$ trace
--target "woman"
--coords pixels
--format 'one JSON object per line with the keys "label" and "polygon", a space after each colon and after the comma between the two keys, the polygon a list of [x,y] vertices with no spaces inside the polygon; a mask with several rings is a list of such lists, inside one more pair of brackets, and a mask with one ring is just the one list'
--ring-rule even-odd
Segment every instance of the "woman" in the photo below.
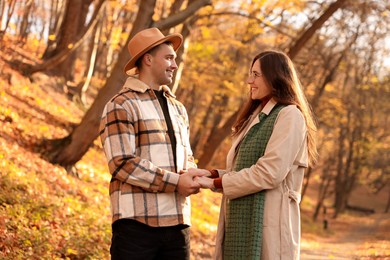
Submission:
{"label": "woman", "polygon": [[[299,203],[305,168],[316,161],[317,154],[315,140],[316,126],[309,106],[292,62],[285,53],[277,51],[266,51],[256,56],[253,60],[247,82],[250,87],[250,98],[242,110],[233,127],[233,144],[227,156],[227,170],[210,170],[207,177],[199,177],[198,181],[202,187],[223,192],[223,197],[217,235],[215,259],[233,259],[299,259],[300,231],[300,216]],[[208,170],[190,169],[190,172],[202,171],[204,173]]]}

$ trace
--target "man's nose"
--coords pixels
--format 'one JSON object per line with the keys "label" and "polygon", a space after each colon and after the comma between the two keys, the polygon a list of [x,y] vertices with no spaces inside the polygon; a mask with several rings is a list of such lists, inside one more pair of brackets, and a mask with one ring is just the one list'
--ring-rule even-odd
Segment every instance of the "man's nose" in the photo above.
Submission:
{"label": "man's nose", "polygon": [[173,60],[171,66],[175,71],[178,67],[177,64],[175,60]]}

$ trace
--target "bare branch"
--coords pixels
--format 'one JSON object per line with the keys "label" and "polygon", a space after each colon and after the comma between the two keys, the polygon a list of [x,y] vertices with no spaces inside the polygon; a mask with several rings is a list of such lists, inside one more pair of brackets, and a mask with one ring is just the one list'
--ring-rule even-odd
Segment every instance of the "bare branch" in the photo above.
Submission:
{"label": "bare branch", "polygon": [[251,19],[255,20],[257,22],[262,24],[266,27],[272,28],[275,31],[283,35],[287,36],[291,38],[294,38],[294,36],[288,33],[283,31],[277,27],[276,27],[269,23],[261,19],[260,19],[254,15],[253,15],[239,11],[238,12],[228,11],[223,11],[225,12],[212,13],[208,15],[202,15],[198,17],[200,18],[208,16],[220,16],[231,15],[240,16]]}
{"label": "bare branch", "polygon": [[295,59],[294,58],[306,43],[323,24],[340,8],[344,5],[347,0],[337,0],[337,1],[330,5],[326,11],[316,20],[313,23],[310,28],[306,30],[303,34],[290,49],[288,53],[288,55],[291,59]]}
{"label": "bare branch", "polygon": [[179,24],[184,22],[187,19],[192,16],[201,8],[207,5],[211,5],[211,0],[197,0],[195,1],[191,1],[191,3],[187,8],[182,11],[170,16],[167,18],[154,23],[153,26],[159,28],[160,30],[164,30],[170,28],[171,28]]}

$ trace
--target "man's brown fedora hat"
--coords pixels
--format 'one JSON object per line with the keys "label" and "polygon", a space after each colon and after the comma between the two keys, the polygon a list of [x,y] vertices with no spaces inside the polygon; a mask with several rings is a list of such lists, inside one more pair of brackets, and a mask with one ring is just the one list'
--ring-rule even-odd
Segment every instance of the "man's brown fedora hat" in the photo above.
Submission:
{"label": "man's brown fedora hat", "polygon": [[176,33],[164,36],[159,29],[155,28],[150,28],[139,32],[130,40],[128,46],[128,50],[130,54],[130,61],[125,65],[124,72],[126,73],[130,70],[135,67],[135,64],[137,60],[151,49],[156,46],[167,41],[172,42],[175,52],[181,45],[183,41],[183,38],[181,34]]}

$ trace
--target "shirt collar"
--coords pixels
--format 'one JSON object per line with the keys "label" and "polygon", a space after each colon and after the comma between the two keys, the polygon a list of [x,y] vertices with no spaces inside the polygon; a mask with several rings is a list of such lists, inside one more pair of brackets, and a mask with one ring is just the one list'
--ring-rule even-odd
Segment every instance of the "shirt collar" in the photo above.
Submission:
{"label": "shirt collar", "polygon": [[[123,87],[137,92],[144,93],[149,89],[152,89],[147,84],[137,78],[138,77],[132,76],[134,77],[128,77],[125,82]],[[171,90],[168,86],[164,85],[162,85],[162,89],[164,92],[166,96],[172,96],[170,97],[176,98],[176,97],[171,91]]]}
{"label": "shirt collar", "polygon": [[273,108],[277,103],[275,99],[271,98],[264,107],[261,112],[267,115],[269,115],[269,114]]}

